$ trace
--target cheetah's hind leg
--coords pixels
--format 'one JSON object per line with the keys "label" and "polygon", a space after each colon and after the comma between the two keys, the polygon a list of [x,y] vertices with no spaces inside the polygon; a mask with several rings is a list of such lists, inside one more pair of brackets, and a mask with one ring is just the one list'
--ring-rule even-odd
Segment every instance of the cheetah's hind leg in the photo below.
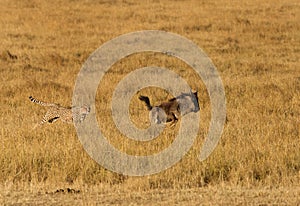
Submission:
{"label": "cheetah's hind leg", "polygon": [[49,123],[53,123],[59,119],[59,117],[57,116],[54,117],[49,119],[47,117],[47,113],[40,122],[35,124],[33,128],[34,131],[37,127],[41,127],[43,125],[47,122]]}

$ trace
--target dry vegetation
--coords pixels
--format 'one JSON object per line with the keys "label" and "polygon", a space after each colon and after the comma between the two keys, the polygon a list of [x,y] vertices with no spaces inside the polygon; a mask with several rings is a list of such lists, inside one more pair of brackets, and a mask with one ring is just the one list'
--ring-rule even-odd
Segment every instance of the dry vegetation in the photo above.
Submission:
{"label": "dry vegetation", "polygon": [[[232,1],[226,0],[218,2],[197,0],[177,1],[139,1],[127,0],[119,1],[93,0],[81,1],[73,0],[48,2],[31,0],[17,1],[2,0],[0,4],[0,74],[1,82],[0,104],[1,145],[0,158],[0,203],[33,202],[89,203],[150,204],[156,202],[163,204],[184,204],[188,201],[205,204],[258,203],[300,204],[300,63],[300,26],[299,22],[300,4],[297,0],[273,1]],[[199,163],[197,157],[208,129],[210,118],[210,105],[208,95],[200,79],[191,75],[192,70],[181,61],[161,54],[148,53],[133,55],[118,62],[107,74],[97,93],[97,116],[101,127],[109,137],[109,141],[117,148],[130,154],[142,155],[157,152],[166,147],[172,142],[176,130],[167,129],[160,137],[151,142],[142,143],[129,140],[122,136],[113,125],[110,115],[110,102],[113,89],[117,82],[130,71],[143,66],[155,65],[169,68],[186,78],[192,87],[200,91],[199,97],[201,102],[201,130],[193,147],[180,163],[159,174],[145,177],[129,177],[108,171],[92,160],[86,153],[78,140],[73,126],[60,123],[49,125],[35,131],[30,130],[43,114],[44,110],[27,100],[30,95],[46,101],[52,101],[67,105],[71,104],[73,88],[78,73],[83,63],[93,51],[106,41],[125,33],[146,29],[171,31],[192,40],[208,54],[218,69],[224,85],[226,94],[228,119],[223,132],[222,138],[213,154],[206,161]],[[130,108],[133,121],[140,127],[147,126],[147,113],[143,104],[134,97]],[[150,95],[154,102],[159,102],[170,96],[163,91],[149,88],[140,92]],[[69,200],[64,194],[47,193],[65,187],[80,188],[80,194],[70,194]]]}

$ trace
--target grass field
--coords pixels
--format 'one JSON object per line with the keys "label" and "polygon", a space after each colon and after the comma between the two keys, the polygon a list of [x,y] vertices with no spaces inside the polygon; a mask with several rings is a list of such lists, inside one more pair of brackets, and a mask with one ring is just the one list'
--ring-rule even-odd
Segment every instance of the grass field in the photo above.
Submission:
{"label": "grass field", "polygon": [[[1,0],[0,5],[0,89],[0,123],[1,127],[0,140],[0,204],[28,203],[77,204],[160,204],[201,204],[208,205],[256,204],[300,205],[300,200],[300,22],[300,4],[297,0],[209,1],[195,0],[177,1],[89,0],[85,1],[73,0],[47,2],[30,0],[18,1]],[[178,128],[167,128],[160,137],[150,142],[138,142],[130,140],[120,134],[114,125],[110,113],[111,95],[117,83],[131,71],[141,67],[154,65],[166,67],[182,76],[195,89],[199,91],[201,114],[200,130],[194,145],[179,163],[169,169],[158,174],[144,177],[130,177],[108,171],[90,158],[78,140],[74,126],[58,122],[35,130],[31,129],[45,112],[44,108],[33,104],[27,99],[30,95],[48,102],[56,102],[66,106],[71,105],[74,85],[81,67],[91,53],[104,43],[122,34],[140,30],[163,30],[179,34],[193,41],[206,52],[218,70],[226,92],[227,119],[220,142],[211,156],[205,162],[199,162],[197,158],[209,126],[211,107],[206,89],[200,78],[192,77],[192,69],[181,60],[161,54],[147,52],[130,56],[117,62],[105,76],[97,91],[96,106],[99,125],[110,141],[116,148],[129,154],[140,155],[152,154],[166,148],[173,140]],[[133,122],[140,128],[144,128],[149,124],[145,106],[137,100],[137,94],[132,100],[130,108]],[[148,87],[141,92],[150,96],[156,104],[171,96],[163,90]],[[66,188],[75,189],[67,193]]]}

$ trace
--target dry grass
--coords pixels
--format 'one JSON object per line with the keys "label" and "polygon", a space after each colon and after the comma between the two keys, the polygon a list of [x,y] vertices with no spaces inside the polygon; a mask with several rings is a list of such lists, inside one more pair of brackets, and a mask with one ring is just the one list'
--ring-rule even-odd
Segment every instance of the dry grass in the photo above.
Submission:
{"label": "dry grass", "polygon": [[[235,187],[239,186],[246,187],[259,186],[292,187],[300,184],[300,39],[300,5],[296,0],[280,1],[223,1],[219,3],[204,1],[93,1],[41,1],[26,0],[22,1],[1,1],[0,6],[0,76],[1,80],[0,139],[2,147],[0,154],[0,184],[52,184],[57,187],[62,184],[96,185],[100,184],[115,185],[134,191],[146,191],[150,189],[166,189],[189,188],[226,184]],[[204,162],[199,163],[197,157],[208,129],[210,117],[210,105],[207,93],[200,79],[191,76],[191,69],[181,61],[158,54],[149,53],[133,55],[117,63],[107,74],[97,93],[97,118],[103,122],[100,126],[109,136],[109,141],[118,148],[130,154],[151,154],[169,146],[177,130],[166,130],[162,136],[152,142],[142,143],[131,141],[122,136],[115,128],[109,115],[109,105],[114,85],[130,71],[143,66],[155,65],[169,68],[186,78],[192,87],[200,91],[201,111],[201,130],[193,147],[180,163],[160,174],[144,177],[128,177],[108,171],[93,161],[86,153],[77,138],[73,126],[60,123],[45,126],[42,130],[31,131],[32,126],[39,120],[44,111],[36,105],[31,104],[28,95],[47,101],[52,101],[67,105],[71,104],[73,88],[78,73],[83,63],[93,51],[105,42],[122,34],[145,29],[164,30],[180,34],[192,40],[208,54],[218,69],[226,91],[228,121],[225,126],[221,141],[213,154]],[[137,108],[131,107],[132,117],[139,127],[145,127],[147,123],[147,114],[143,105],[134,98],[131,105],[136,104]],[[159,102],[169,96],[163,91],[148,88],[140,92],[150,94],[155,102]]]}
{"label": "dry grass", "polygon": [[[113,186],[102,185],[92,186],[73,185],[76,189],[61,187],[64,189],[58,189],[55,187],[42,184],[38,184],[33,187],[23,186],[21,190],[16,190],[15,186],[8,185],[1,189],[0,196],[3,195],[3,205],[19,204],[52,205],[140,205],[214,205],[295,205],[299,204],[299,200],[300,187],[276,187],[278,188],[263,187],[247,188],[222,186],[214,187],[185,188],[180,190],[176,189],[166,189],[162,188],[143,191],[144,190],[133,190],[129,191],[126,187],[117,185]],[[14,193],[7,192],[14,190]]]}

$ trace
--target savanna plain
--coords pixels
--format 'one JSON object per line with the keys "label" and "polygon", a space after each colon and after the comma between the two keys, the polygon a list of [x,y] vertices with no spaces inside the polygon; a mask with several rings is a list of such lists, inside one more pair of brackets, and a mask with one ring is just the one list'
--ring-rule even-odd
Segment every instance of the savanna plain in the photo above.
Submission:
{"label": "savanna plain", "polygon": [[[300,15],[300,2],[295,0],[210,1],[198,0],[173,1],[153,0],[146,1],[120,0],[63,0],[46,1],[24,0],[0,0],[0,7],[0,104],[0,144],[0,205],[7,205],[107,205],[111,204],[126,205],[300,205]],[[173,143],[179,128],[180,120],[172,127],[167,125],[162,134],[152,141],[140,142],[125,137],[115,126],[111,114],[111,103],[113,91],[117,85],[128,73],[142,67],[151,66],[165,67],[175,72],[185,79],[193,89],[197,90],[201,109],[198,135],[191,149],[177,164],[157,174],[138,177],[133,177],[115,173],[102,167],[87,154],[79,140],[74,126],[58,121],[33,130],[33,126],[42,118],[47,109],[29,102],[30,95],[44,101],[59,103],[66,106],[71,106],[74,86],[80,69],[91,53],[106,42],[120,35],[141,30],[160,30],[175,33],[191,40],[206,52],[218,70],[225,89],[227,118],[219,144],[209,158],[201,162],[197,159],[209,128],[211,117],[211,102],[205,86],[190,66],[180,59],[162,53],[148,52],[133,54],[118,61],[106,72],[97,90],[95,107],[98,124],[110,143],[117,149],[131,155],[146,155],[158,153]],[[140,128],[149,127],[148,112],[143,104],[137,99],[140,94],[149,96],[154,105],[172,97],[165,90],[155,87],[141,89],[132,97],[129,108],[133,124]]]}

